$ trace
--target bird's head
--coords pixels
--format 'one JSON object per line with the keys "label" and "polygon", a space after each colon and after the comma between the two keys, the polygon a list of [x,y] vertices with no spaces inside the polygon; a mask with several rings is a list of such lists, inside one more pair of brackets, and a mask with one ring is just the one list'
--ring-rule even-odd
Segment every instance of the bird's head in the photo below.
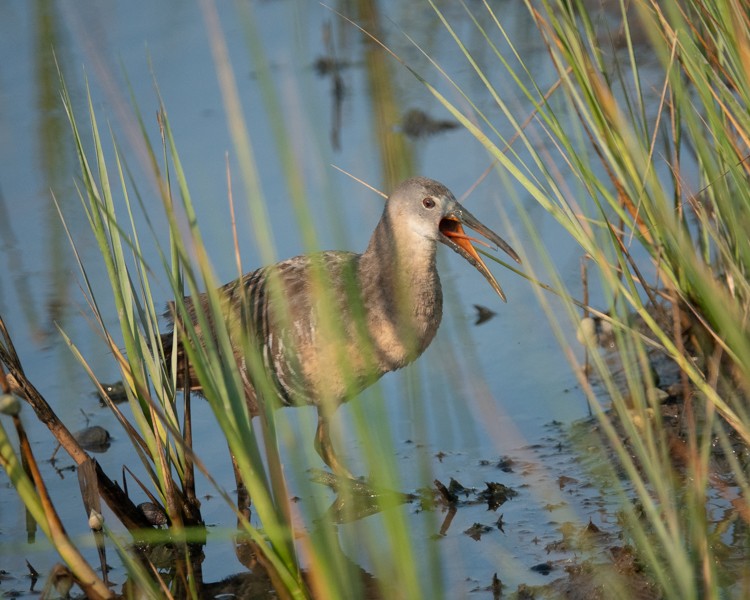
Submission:
{"label": "bird's head", "polygon": [[429,240],[438,241],[450,247],[476,268],[488,281],[501,298],[505,301],[505,296],[500,286],[483,261],[472,242],[487,245],[484,241],[469,237],[464,230],[464,226],[474,230],[520,263],[520,258],[507,242],[479,221],[457,201],[450,190],[437,181],[421,177],[417,177],[407,180],[398,186],[390,196],[387,209],[392,220],[407,224],[411,231]]}

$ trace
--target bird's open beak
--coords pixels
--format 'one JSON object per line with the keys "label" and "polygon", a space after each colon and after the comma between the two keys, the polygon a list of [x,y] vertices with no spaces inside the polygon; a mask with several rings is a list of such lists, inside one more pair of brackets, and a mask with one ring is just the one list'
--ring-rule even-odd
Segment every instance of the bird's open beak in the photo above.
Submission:
{"label": "bird's open beak", "polygon": [[478,270],[489,282],[501,298],[506,302],[506,297],[498,283],[481,258],[471,241],[488,246],[484,241],[469,237],[463,229],[464,225],[480,234],[510,256],[517,262],[521,262],[515,251],[498,235],[484,225],[463,207],[458,205],[445,216],[439,224],[440,236],[440,241],[450,247],[464,258]]}

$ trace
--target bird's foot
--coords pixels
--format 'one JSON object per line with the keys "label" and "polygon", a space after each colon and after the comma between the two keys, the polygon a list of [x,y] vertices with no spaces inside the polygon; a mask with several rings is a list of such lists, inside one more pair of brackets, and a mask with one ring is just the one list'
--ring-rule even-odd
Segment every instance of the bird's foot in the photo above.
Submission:
{"label": "bird's foot", "polygon": [[328,513],[331,520],[337,523],[349,522],[367,517],[388,508],[412,501],[415,497],[414,495],[374,486],[364,478],[355,478],[317,469],[311,469],[311,480],[329,487],[336,493],[336,498],[329,509]]}

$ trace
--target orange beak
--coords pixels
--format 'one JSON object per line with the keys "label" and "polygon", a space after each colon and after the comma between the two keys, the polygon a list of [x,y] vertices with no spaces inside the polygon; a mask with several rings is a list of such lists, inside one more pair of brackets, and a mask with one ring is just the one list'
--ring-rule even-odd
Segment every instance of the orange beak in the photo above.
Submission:
{"label": "orange beak", "polygon": [[504,302],[506,298],[500,286],[481,258],[472,242],[481,244],[490,247],[486,242],[469,236],[465,233],[463,225],[467,226],[483,236],[505,252],[517,262],[521,262],[515,251],[498,235],[488,228],[459,204],[440,221],[439,228],[441,234],[440,241],[450,247],[464,258],[478,270],[486,278]]}

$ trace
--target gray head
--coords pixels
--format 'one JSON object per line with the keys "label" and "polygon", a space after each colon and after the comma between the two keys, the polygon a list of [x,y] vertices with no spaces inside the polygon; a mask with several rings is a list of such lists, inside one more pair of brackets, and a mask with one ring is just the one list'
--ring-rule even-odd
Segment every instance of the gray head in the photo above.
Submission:
{"label": "gray head", "polygon": [[518,255],[501,237],[484,225],[460,204],[449,189],[437,181],[422,177],[415,177],[405,181],[396,188],[388,199],[386,210],[390,218],[396,222],[407,225],[411,231],[431,241],[438,241],[450,247],[476,268],[489,282],[504,301],[505,296],[501,288],[471,243],[473,241],[486,245],[484,242],[468,237],[462,226],[471,228],[511,256],[516,262],[520,262]]}

